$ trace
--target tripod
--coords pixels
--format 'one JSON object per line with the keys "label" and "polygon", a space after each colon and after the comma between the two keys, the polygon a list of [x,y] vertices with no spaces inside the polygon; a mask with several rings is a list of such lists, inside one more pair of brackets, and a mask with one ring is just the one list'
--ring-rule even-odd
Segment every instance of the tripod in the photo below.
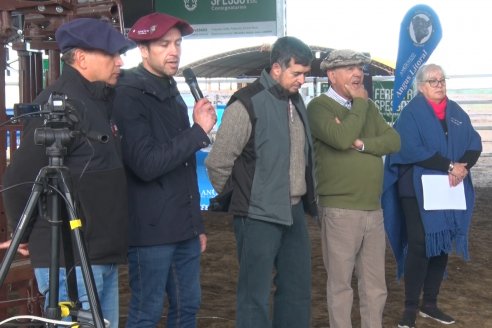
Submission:
{"label": "tripod", "polygon": [[[91,311],[94,328],[101,328],[105,327],[91,267],[87,255],[87,251],[81,231],[81,220],[77,217],[70,187],[70,177],[68,168],[64,166],[63,159],[67,151],[66,146],[76,133],[67,128],[45,128],[35,129],[35,143],[47,145],[45,150],[49,160],[48,166],[42,167],[38,174],[24,210],[13,234],[11,244],[6,253],[0,268],[0,285],[2,285],[10,267],[18,247],[23,238],[39,200],[43,199],[49,216],[51,239],[51,252],[49,274],[49,293],[48,304],[45,314],[47,318],[56,320],[61,318],[61,311],[58,304],[59,284],[60,236],[64,237],[64,241],[69,240],[69,249],[64,252],[67,268],[67,280],[69,263],[73,266],[73,253],[70,235],[62,230],[64,224],[70,226],[71,234],[74,238],[80,260],[81,269]],[[61,206],[64,201],[68,215],[68,223],[61,216]],[[68,285],[68,295],[72,296],[77,294],[72,289],[75,282],[72,278]],[[65,126],[57,121],[56,127]]]}

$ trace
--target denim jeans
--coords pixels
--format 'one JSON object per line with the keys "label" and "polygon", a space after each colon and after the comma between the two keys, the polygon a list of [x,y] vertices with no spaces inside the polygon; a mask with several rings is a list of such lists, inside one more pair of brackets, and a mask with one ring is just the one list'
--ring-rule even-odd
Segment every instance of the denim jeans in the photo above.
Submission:
{"label": "denim jeans", "polygon": [[[234,216],[234,227],[237,244],[237,249],[240,267],[237,288],[236,328],[299,328],[310,327],[311,307],[311,246],[307,226],[306,217],[301,203],[292,207],[293,224],[289,226],[272,223],[239,216]],[[273,307],[270,306],[270,296],[273,284],[276,288],[273,297]],[[275,273],[273,281],[271,276]],[[273,314],[269,309],[273,308]]]}
{"label": "denim jeans", "polygon": [[166,295],[169,302],[167,321],[167,328],[196,327],[196,315],[199,309],[201,298],[200,275],[200,265],[201,251],[198,237],[185,241],[171,244],[143,247],[130,247],[128,255],[129,281],[131,292],[127,323],[126,328],[155,328],[161,318],[164,306],[164,299]]}
{"label": "denim jeans", "polygon": [[[118,281],[118,266],[113,264],[106,265],[92,265],[91,267],[93,272],[95,287],[98,293],[98,297],[100,302],[103,317],[110,322],[110,328],[117,328],[119,319],[119,304]],[[40,293],[45,295],[45,309],[48,305],[49,291],[49,268],[35,268],[34,271]],[[77,285],[78,296],[83,310],[89,310],[89,302],[80,266],[76,267]],[[60,268],[59,281],[59,301],[68,301],[66,274],[65,276],[65,268]]]}

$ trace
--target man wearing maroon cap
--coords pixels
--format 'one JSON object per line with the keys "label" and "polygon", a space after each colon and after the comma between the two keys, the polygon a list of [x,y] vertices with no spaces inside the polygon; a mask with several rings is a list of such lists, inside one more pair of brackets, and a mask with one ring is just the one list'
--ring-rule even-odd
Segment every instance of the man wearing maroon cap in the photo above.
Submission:
{"label": "man wearing maroon cap", "polygon": [[117,93],[113,111],[114,118],[122,135],[124,163],[126,167],[129,195],[129,207],[130,219],[128,259],[131,296],[126,327],[156,327],[162,315],[165,295],[169,302],[167,327],[196,327],[196,315],[199,309],[201,296],[200,279],[200,258],[207,245],[200,209],[195,156],[196,151],[209,145],[210,141],[207,135],[216,122],[216,113],[211,103],[206,99],[199,99],[193,109],[193,123],[190,127],[187,107],[178,90],[174,78],[180,63],[182,37],[194,31],[186,21],[165,14],[155,13],[140,18],[129,31],[129,38],[136,41],[141,52],[142,62],[138,67],[124,71],[116,89]]}
{"label": "man wearing maroon cap", "polygon": [[[59,27],[55,34],[57,45],[62,53],[63,71],[58,80],[41,92],[34,102],[40,105],[45,105],[53,92],[66,95],[69,103],[76,111],[80,119],[73,130],[89,129],[94,133],[107,136],[107,143],[94,142],[81,135],[74,137],[67,149],[65,164],[70,171],[73,182],[73,192],[76,209],[81,218],[85,241],[103,316],[110,321],[111,327],[118,327],[119,312],[118,275],[118,264],[126,263],[128,210],[122,205],[127,203],[126,183],[119,147],[119,137],[109,119],[115,85],[123,62],[120,55],[135,45],[106,21],[90,18],[82,18],[70,21]],[[20,146],[16,151],[3,178],[4,187],[25,184],[18,188],[13,188],[2,194],[10,227],[15,227],[26,205],[32,186],[24,182],[33,182],[41,168],[49,165],[45,147],[34,144],[35,130],[43,125],[43,118],[33,118],[26,121]],[[48,302],[51,234],[51,225],[45,214],[35,213],[36,217],[26,241],[19,246],[19,252],[24,255],[29,254],[39,289]],[[88,296],[81,273],[80,260],[76,258],[77,267],[69,271],[72,275],[76,273],[79,300],[84,310],[89,308]],[[61,263],[59,282],[59,301],[67,301],[65,265]],[[1,244],[0,248],[7,246],[8,242]]]}

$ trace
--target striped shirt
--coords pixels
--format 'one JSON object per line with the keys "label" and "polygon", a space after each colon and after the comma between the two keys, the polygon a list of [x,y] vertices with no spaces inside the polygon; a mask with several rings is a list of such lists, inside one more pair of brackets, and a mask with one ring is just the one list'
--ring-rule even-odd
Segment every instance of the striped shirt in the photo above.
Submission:
{"label": "striped shirt", "polygon": [[330,86],[327,92],[326,91],[326,95],[336,101],[336,102],[350,110],[352,105],[352,100],[348,100],[343,97],[340,95]]}

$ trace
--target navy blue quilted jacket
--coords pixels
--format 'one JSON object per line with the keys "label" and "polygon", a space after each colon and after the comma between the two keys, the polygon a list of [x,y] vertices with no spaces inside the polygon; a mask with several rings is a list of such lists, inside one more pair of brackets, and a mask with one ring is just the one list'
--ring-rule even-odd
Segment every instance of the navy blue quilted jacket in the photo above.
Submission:
{"label": "navy blue quilted jacket", "polygon": [[129,193],[129,214],[130,218],[129,246],[146,246],[173,243],[193,238],[204,232],[204,228],[200,209],[200,199],[197,180],[195,152],[211,143],[201,127],[196,124],[190,125],[187,108],[178,90],[174,79],[157,77],[140,66],[123,72],[116,88],[116,94],[113,111],[113,117],[122,136],[122,149],[124,164],[126,169]]}

